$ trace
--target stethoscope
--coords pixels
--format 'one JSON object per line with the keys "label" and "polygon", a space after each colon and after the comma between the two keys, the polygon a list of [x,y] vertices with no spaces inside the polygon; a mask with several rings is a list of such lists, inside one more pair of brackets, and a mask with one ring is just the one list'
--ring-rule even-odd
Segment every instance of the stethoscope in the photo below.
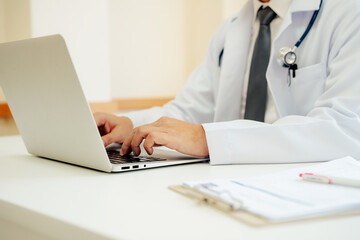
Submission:
{"label": "stethoscope", "polygon": [[[314,12],[310,21],[305,31],[298,41],[296,43],[293,48],[289,47],[282,47],[279,52],[278,59],[279,64],[286,68],[288,68],[288,74],[287,83],[289,87],[291,84],[291,78],[295,78],[295,72],[298,68],[296,63],[297,57],[295,52],[296,50],[301,44],[305,38],[312,27],[322,6],[322,0],[320,2],[319,9]],[[290,71],[292,71],[292,76],[290,72]]]}

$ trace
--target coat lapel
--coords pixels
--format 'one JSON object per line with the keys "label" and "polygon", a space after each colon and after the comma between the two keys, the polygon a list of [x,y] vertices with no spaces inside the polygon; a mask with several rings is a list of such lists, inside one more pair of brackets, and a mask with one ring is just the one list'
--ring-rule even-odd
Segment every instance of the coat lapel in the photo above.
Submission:
{"label": "coat lapel", "polygon": [[277,61],[278,53],[281,48],[287,46],[292,48],[304,32],[308,24],[308,20],[304,23],[303,19],[298,19],[295,21],[294,17],[296,13],[312,12],[319,7],[320,0],[294,0],[290,6],[289,10],[282,23],[279,32],[273,42],[272,48],[272,52],[266,76],[270,90],[274,98],[275,105],[279,112],[280,117],[283,117],[287,115],[295,114],[293,99],[288,84],[287,86],[288,69],[281,66]]}
{"label": "coat lapel", "polygon": [[[215,121],[225,121],[239,119],[241,107],[241,95],[242,91],[244,74],[246,70],[247,60],[253,24],[253,1],[248,1],[241,10],[237,17],[232,20],[226,33],[224,47],[224,52],[222,58],[222,68],[220,74],[220,76],[215,115]],[[234,100],[234,96],[238,96]]]}

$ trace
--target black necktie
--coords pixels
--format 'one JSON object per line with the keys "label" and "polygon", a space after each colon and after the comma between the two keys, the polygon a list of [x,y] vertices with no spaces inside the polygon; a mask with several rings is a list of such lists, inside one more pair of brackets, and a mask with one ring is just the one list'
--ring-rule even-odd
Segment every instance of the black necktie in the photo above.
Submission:
{"label": "black necktie", "polygon": [[276,13],[272,9],[268,7],[264,8],[261,7],[258,12],[257,16],[260,22],[259,33],[255,43],[254,48],[251,64],[249,76],[249,80],[246,103],[245,112],[245,119],[254,120],[264,122],[265,111],[267,98],[267,89],[266,72],[269,61],[271,44],[270,26],[270,22],[276,17]]}

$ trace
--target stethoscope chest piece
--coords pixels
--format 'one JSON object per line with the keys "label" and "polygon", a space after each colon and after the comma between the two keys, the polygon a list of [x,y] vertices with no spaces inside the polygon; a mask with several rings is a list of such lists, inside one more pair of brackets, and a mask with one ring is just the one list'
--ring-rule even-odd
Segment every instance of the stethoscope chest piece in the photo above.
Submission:
{"label": "stethoscope chest piece", "polygon": [[286,68],[288,68],[288,72],[287,83],[289,87],[291,84],[291,75],[290,71],[292,70],[292,76],[294,79],[295,75],[295,70],[297,70],[297,66],[296,61],[297,57],[295,51],[297,48],[295,45],[293,48],[287,47],[282,47],[279,52],[278,58],[277,59],[279,64],[282,66]]}
{"label": "stethoscope chest piece", "polygon": [[[322,0],[320,0],[319,9],[315,11],[314,12],[307,27],[305,31],[300,38],[296,43],[293,48],[289,47],[282,47],[279,52],[277,60],[279,64],[283,67],[288,68],[288,74],[287,83],[289,87],[291,84],[291,78],[295,78],[295,72],[298,68],[297,64],[296,63],[297,57],[295,52],[297,48],[298,48],[305,38],[312,27],[322,6]],[[292,73],[291,75],[291,71],[292,69]]]}
{"label": "stethoscope chest piece", "polygon": [[290,67],[290,66],[295,64],[297,58],[295,53],[296,47],[291,48],[289,47],[282,47],[279,52],[278,59],[279,64],[283,66],[284,67]]}

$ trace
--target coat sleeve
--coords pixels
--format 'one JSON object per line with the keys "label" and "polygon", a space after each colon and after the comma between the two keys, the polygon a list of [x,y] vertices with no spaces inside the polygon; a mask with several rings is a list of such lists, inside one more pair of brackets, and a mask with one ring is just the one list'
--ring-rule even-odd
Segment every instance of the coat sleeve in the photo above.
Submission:
{"label": "coat sleeve", "polygon": [[189,122],[198,124],[208,122],[212,122],[214,117],[215,97],[214,89],[216,88],[217,80],[213,77],[218,75],[218,71],[219,57],[222,50],[224,39],[224,33],[226,30],[229,20],[226,20],[220,27],[211,39],[204,62],[193,71],[186,83],[175,99],[161,107],[155,107],[148,109],[130,112],[120,115],[129,117],[132,121],[135,127],[153,122],[163,116],[170,117]]}
{"label": "coat sleeve", "polygon": [[331,160],[345,156],[351,156],[360,160],[360,36],[360,8],[359,3],[347,12],[347,17],[340,20],[342,24],[334,28],[331,49],[329,49],[328,64],[328,73],[326,81],[326,89],[316,101],[313,108],[304,116],[285,116],[274,123],[269,124],[246,120],[239,120],[227,122],[203,124],[206,134],[210,155],[211,164],[262,163],[307,162]]}

